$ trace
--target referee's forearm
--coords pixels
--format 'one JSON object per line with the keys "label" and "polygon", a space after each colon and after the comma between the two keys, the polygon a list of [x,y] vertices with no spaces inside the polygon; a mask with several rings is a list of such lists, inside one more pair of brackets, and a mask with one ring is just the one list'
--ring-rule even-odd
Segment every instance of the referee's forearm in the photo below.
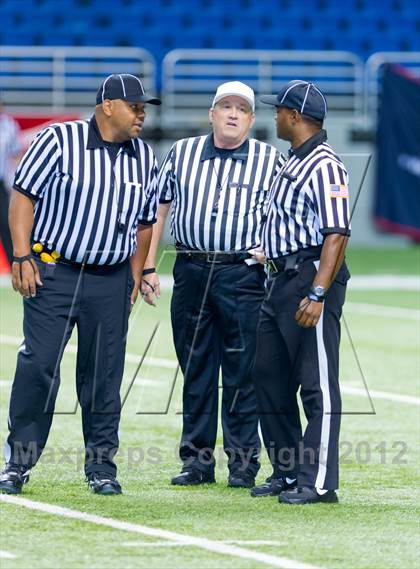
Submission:
{"label": "referee's forearm", "polygon": [[321,286],[328,289],[335,278],[343,262],[348,239],[348,237],[338,234],[330,234],[325,239],[322,249],[319,268],[314,280],[313,286]]}
{"label": "referee's forearm", "polygon": [[19,257],[27,255],[30,253],[30,238],[34,221],[34,208],[32,200],[18,191],[12,190],[9,208],[9,223],[13,246],[13,252],[14,256]]}
{"label": "referee's forearm", "polygon": [[144,267],[147,256],[149,252],[152,234],[152,225],[139,225],[137,232],[137,247],[136,251],[132,257],[131,256],[130,261],[133,277],[134,279],[140,281]]}
{"label": "referee's forearm", "polygon": [[171,202],[159,204],[156,224],[153,225],[153,232],[150,247],[149,253],[146,260],[145,264],[145,268],[156,267],[157,259],[157,253],[160,241],[162,237],[164,231],[165,225],[169,210],[170,210]]}

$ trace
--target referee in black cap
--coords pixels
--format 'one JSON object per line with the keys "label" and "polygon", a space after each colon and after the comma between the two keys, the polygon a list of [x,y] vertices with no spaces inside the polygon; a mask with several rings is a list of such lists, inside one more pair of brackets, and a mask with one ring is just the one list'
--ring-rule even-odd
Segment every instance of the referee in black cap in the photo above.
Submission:
{"label": "referee in black cap", "polygon": [[[288,160],[270,190],[266,223],[263,234],[263,243],[269,274],[267,293],[261,309],[258,329],[254,381],[258,400],[263,438],[273,467],[273,473],[265,483],[252,489],[251,496],[279,495],[280,502],[302,504],[316,502],[337,502],[338,474],[338,452],[341,406],[338,365],[341,315],[349,273],[344,262],[344,252],[350,234],[349,215],[348,175],[342,162],[328,143],[326,131],[322,129],[327,110],[326,98],[315,84],[296,80],[286,85],[277,95],[261,97],[261,101],[276,107],[277,136],[292,143]],[[297,401],[298,388],[308,423],[303,435]]]}
{"label": "referee in black cap", "polygon": [[136,301],[145,259],[148,252],[157,205],[157,167],[152,149],[139,138],[146,115],[145,103],[160,104],[160,100],[145,94],[141,81],[131,74],[115,74],[106,78],[98,90],[95,113],[91,119],[55,124],[39,133],[22,159],[15,176],[9,216],[14,252],[12,271],[13,288],[23,296],[24,312],[24,338],[19,350],[10,403],[9,434],[5,447],[6,467],[0,477],[0,492],[20,493],[47,442],[60,380],[60,361],[75,324],[78,331],[78,348],[76,374],[77,395],[81,407],[85,448],[85,472],[91,491],[101,494],[120,494],[121,487],[116,478],[116,467],[113,458],[118,448],[118,430],[121,406],[119,391],[123,372],[129,308]]}

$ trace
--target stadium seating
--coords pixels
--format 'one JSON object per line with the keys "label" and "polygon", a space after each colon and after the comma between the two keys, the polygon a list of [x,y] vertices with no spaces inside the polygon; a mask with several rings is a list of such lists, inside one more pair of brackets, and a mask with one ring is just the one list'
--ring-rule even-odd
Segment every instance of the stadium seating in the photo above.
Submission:
{"label": "stadium seating", "polygon": [[26,0],[0,0],[0,45],[64,45],[87,46],[91,45],[144,47],[150,51],[159,63],[167,52],[175,48],[278,49],[313,49],[353,51],[364,60],[377,51],[411,51],[420,49],[420,4],[411,0],[382,0],[380,4],[372,0],[307,0],[303,3],[290,0],[202,0],[181,1],[175,0],[157,0],[147,3],[135,0]]}

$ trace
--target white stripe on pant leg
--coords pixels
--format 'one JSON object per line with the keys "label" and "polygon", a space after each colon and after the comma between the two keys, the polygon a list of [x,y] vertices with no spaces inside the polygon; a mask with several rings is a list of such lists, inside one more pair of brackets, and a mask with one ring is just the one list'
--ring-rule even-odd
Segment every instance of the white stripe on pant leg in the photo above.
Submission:
{"label": "white stripe on pant leg", "polygon": [[317,476],[315,482],[315,487],[322,489],[325,483],[326,475],[331,419],[331,403],[328,376],[328,363],[323,336],[323,326],[324,306],[320,318],[316,327],[316,332],[319,374],[319,378],[322,395],[322,423],[319,450],[319,463]]}

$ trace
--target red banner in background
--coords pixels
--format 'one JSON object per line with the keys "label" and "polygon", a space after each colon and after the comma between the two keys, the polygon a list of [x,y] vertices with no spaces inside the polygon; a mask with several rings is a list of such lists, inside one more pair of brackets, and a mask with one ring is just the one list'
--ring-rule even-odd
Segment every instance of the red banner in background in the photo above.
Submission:
{"label": "red banner in background", "polygon": [[[79,114],[72,113],[74,114],[60,114],[38,115],[12,115],[18,124],[21,130],[20,134],[20,138],[22,146],[22,152],[26,151],[26,150],[39,131],[51,124],[73,120],[77,120],[83,117]],[[0,241],[0,275],[10,273],[10,266],[6,257],[1,240]]]}
{"label": "red banner in background", "polygon": [[81,119],[83,117],[79,114],[74,113],[72,114],[66,114],[34,115],[12,115],[21,128],[21,139],[24,150],[28,147],[38,132],[49,125],[55,123]]}

